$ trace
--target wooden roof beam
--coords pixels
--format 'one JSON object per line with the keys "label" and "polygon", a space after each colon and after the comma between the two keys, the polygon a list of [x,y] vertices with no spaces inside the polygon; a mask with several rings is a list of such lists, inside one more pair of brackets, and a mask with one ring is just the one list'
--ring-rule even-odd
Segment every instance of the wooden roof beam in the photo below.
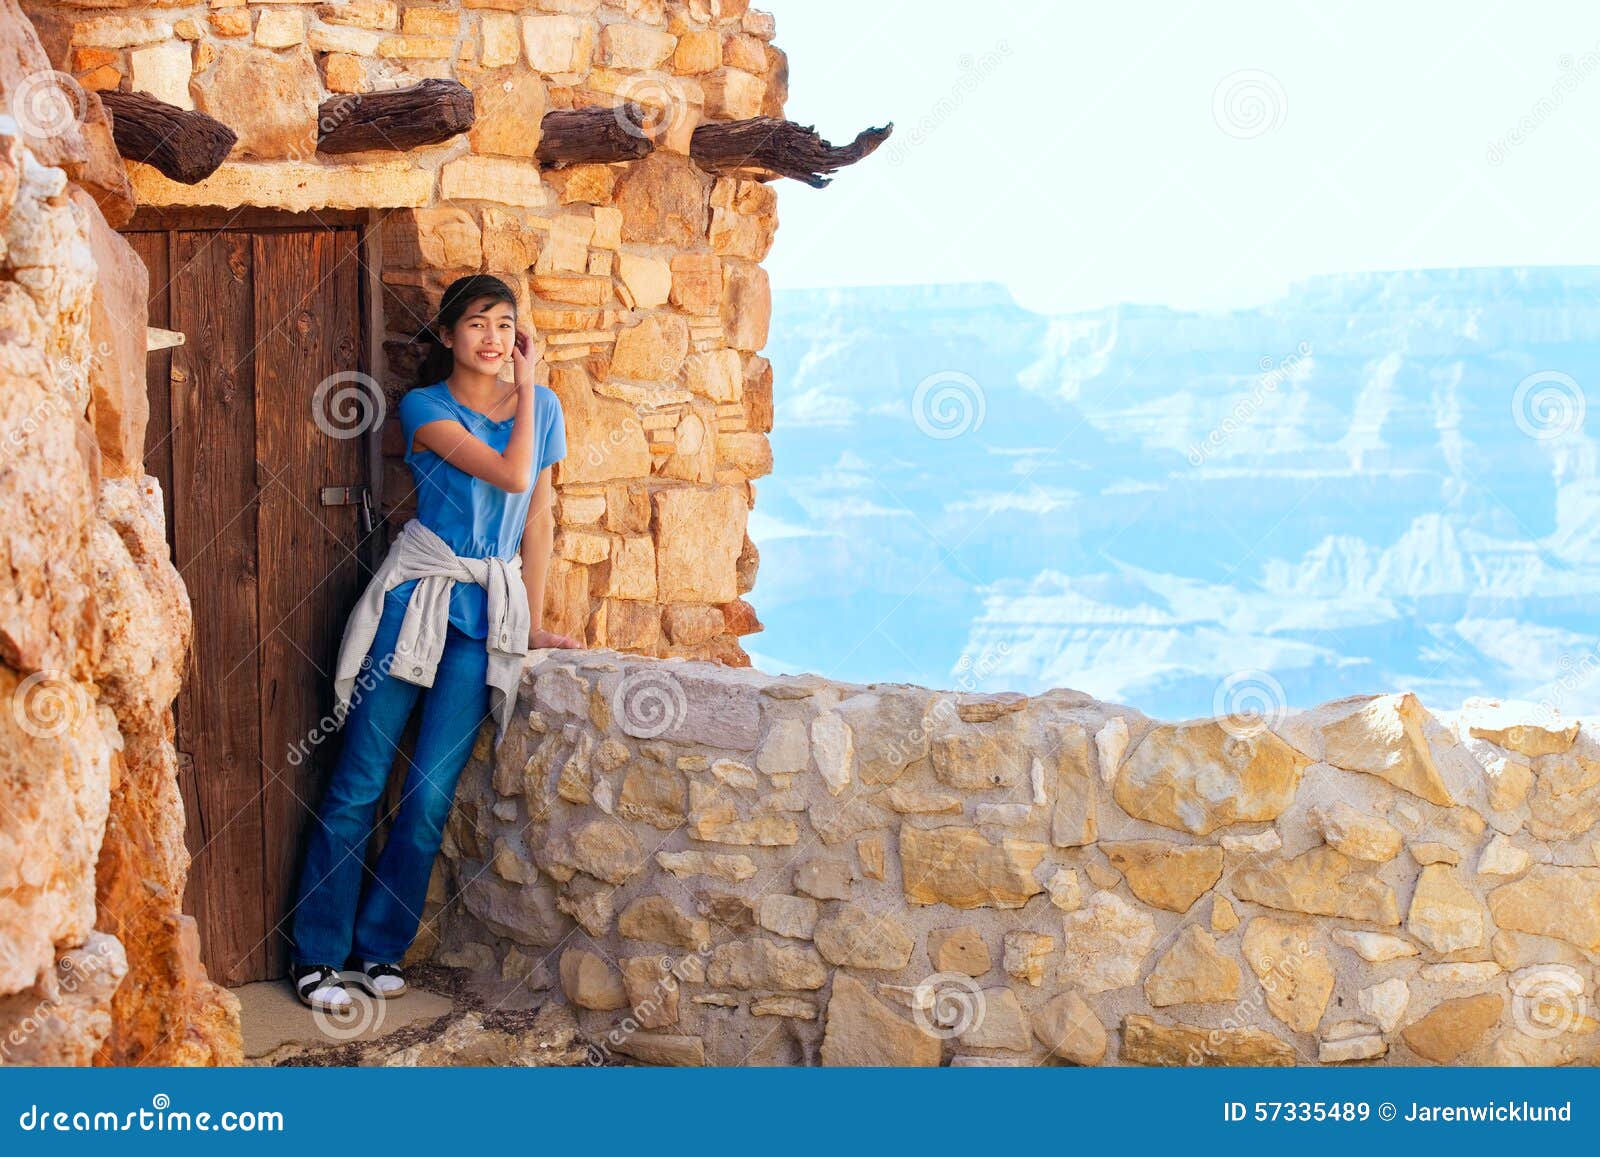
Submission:
{"label": "wooden roof beam", "polygon": [[469,130],[476,119],[472,91],[455,80],[429,79],[407,87],[360,94],[340,94],[321,103],[318,112],[318,152],[334,154],[383,149],[400,151],[437,143]]}
{"label": "wooden roof beam", "polygon": [[222,163],[237,142],[236,134],[220,121],[200,111],[184,109],[140,92],[100,91],[99,99],[110,115],[113,138],[120,156],[151,165],[171,180],[194,185],[212,174]]}
{"label": "wooden roof beam", "polygon": [[654,150],[653,132],[644,111],[630,103],[613,108],[603,107],[549,111],[542,117],[540,142],[535,157],[542,166],[556,168],[585,163],[608,163],[641,159]]}
{"label": "wooden roof beam", "polygon": [[865,129],[848,145],[834,146],[819,137],[814,128],[771,117],[759,117],[737,121],[703,124],[692,135],[690,155],[703,169],[715,173],[768,179],[787,176],[818,188],[831,183],[829,175],[870,155],[892,132],[893,124]]}

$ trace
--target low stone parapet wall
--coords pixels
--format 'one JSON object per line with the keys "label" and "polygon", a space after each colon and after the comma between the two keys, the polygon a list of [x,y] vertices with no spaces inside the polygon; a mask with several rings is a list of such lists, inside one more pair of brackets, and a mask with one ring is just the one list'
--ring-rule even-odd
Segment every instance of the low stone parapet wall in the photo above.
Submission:
{"label": "low stone parapet wall", "polygon": [[605,651],[543,653],[526,674],[516,728],[496,750],[487,727],[459,788],[433,897],[441,933],[422,950],[554,993],[574,1007],[593,1054],[675,1064],[1034,1064],[1591,1063],[1600,1057],[1592,997],[1600,930],[1600,745],[1593,721],[1566,721],[1534,706],[1475,701],[1454,715],[1432,714],[1410,693],[1350,698],[1298,713],[1168,723],[1064,689],[1036,696],[942,692],[901,684],[858,685]]}

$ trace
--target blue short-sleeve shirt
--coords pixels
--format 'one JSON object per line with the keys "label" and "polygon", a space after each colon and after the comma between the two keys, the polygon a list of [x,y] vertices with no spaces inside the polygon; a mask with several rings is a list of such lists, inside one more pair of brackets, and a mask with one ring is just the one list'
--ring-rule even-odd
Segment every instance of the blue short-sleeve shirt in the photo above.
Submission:
{"label": "blue short-sleeve shirt", "polygon": [[[457,401],[444,381],[406,392],[398,408],[406,450],[404,460],[411,469],[416,488],[418,520],[448,543],[458,556],[512,560],[520,549],[533,491],[541,471],[566,456],[564,421],[559,397],[547,386],[535,386],[535,457],[529,490],[511,494],[452,465],[431,450],[412,450],[416,429],[433,420],[455,420],[495,450],[506,449],[516,418],[495,421]],[[458,582],[451,591],[450,623],[474,638],[487,637],[486,590],[476,583]],[[417,579],[393,587],[386,597],[407,602]]]}

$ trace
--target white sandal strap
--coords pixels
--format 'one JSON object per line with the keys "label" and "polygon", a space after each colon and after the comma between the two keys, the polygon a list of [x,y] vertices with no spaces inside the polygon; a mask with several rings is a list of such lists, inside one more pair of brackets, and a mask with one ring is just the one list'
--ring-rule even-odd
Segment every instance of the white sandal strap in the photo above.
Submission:
{"label": "white sandal strap", "polygon": [[317,989],[326,987],[343,988],[343,982],[336,970],[328,966],[319,966],[307,972],[297,980],[296,987],[301,996],[308,996]]}

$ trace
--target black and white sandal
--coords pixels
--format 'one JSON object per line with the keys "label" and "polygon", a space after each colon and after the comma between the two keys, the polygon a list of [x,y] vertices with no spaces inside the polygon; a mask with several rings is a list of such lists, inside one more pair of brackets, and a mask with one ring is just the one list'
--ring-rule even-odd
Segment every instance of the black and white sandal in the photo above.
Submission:
{"label": "black and white sandal", "polygon": [[403,995],[408,989],[403,972],[399,966],[393,963],[363,961],[363,966],[357,975],[364,988],[373,995],[385,999],[392,999]]}
{"label": "black and white sandal", "polygon": [[293,970],[293,982],[299,1000],[307,1006],[316,1010],[337,1014],[342,1014],[351,1011],[354,1005],[338,970],[326,964],[308,964],[296,966]]}

